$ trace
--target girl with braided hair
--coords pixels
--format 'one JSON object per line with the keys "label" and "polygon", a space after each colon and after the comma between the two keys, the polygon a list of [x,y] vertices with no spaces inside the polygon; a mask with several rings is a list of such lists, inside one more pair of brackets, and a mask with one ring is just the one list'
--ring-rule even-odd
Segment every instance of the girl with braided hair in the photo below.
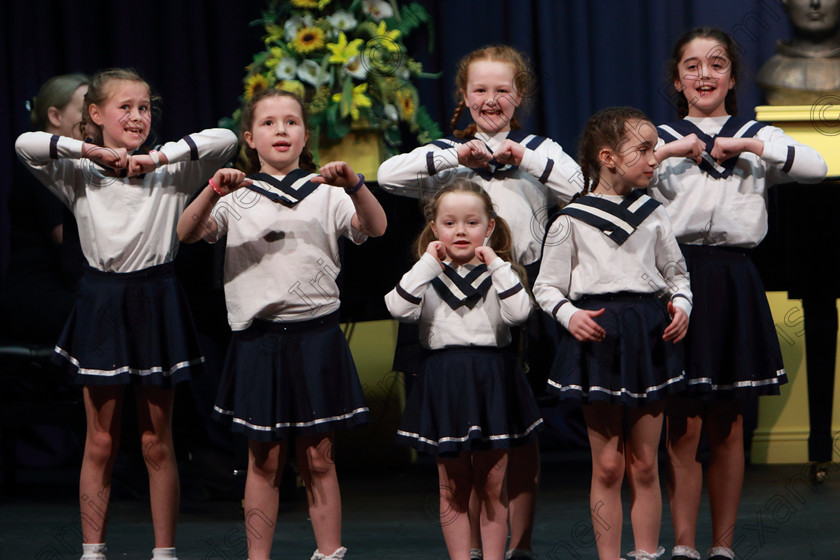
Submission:
{"label": "girl with braided hair", "polygon": [[665,398],[686,386],[680,345],[675,345],[685,337],[692,300],[685,263],[663,206],[639,190],[647,187],[657,163],[652,151],[658,139],[655,127],[640,110],[620,107],[601,110],[589,119],[582,135],[579,158],[585,186],[581,196],[565,207],[549,226],[544,247],[544,261],[533,290],[538,304],[564,327],[549,378],[549,390],[582,402],[593,462],[590,501],[595,536],[600,560],[615,560],[620,557],[622,520],[621,487],[625,472],[632,490],[631,519],[635,542],[634,558],[650,560],[665,552],[658,542],[662,511],[657,454],[663,422]]}

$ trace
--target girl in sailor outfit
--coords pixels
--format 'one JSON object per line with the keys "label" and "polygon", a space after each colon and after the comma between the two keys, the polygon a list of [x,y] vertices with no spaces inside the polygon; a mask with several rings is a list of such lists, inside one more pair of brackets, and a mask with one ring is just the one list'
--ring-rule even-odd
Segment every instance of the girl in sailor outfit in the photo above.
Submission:
{"label": "girl in sailor outfit", "polygon": [[[451,123],[454,135],[390,158],[379,167],[378,180],[383,189],[397,195],[427,198],[456,178],[466,178],[479,184],[490,196],[499,214],[509,225],[513,235],[512,258],[526,268],[529,283],[536,278],[547,217],[560,202],[567,203],[582,187],[580,170],[576,162],[554,140],[522,132],[515,113],[534,93],[533,72],[522,54],[511,46],[497,45],[474,50],[460,60],[455,81],[455,97],[457,104]],[[507,484],[510,498],[510,558],[531,558],[531,541],[539,473],[539,455],[536,439],[527,445],[516,448],[511,454],[510,470]],[[529,319],[526,331],[529,341],[527,347],[528,377],[536,394],[544,394],[546,374],[552,358],[550,354],[555,327],[550,319],[538,312]],[[472,120],[466,128],[459,130],[458,123],[466,108]],[[481,551],[476,548],[473,556],[480,559]]]}
{"label": "girl in sailor outfit", "polygon": [[615,560],[620,557],[622,516],[621,486],[625,471],[632,489],[631,516],[637,558],[656,558],[665,551],[658,544],[661,510],[657,455],[662,427],[665,397],[682,389],[685,382],[679,342],[686,333],[692,298],[683,260],[663,206],[637,189],[646,188],[656,164],[653,155],[657,131],[644,114],[633,108],[609,108],[592,115],[582,134],[579,158],[585,183],[583,195],[565,207],[547,230],[542,266],[533,291],[540,306],[565,327],[549,379],[550,388],[564,397],[582,400],[593,461],[590,504],[600,560]]}
{"label": "girl in sailor outfit", "polygon": [[113,467],[119,444],[121,410],[127,384],[134,384],[144,456],[148,469],[155,540],[154,559],[175,558],[174,539],[179,500],[179,482],[171,432],[174,384],[189,379],[203,361],[186,299],[174,275],[173,261],[178,245],[174,226],[192,191],[234,154],[236,137],[225,129],[204,130],[150,152],[144,145],[150,133],[154,101],[148,84],[132,70],[112,69],[97,73],[86,92],[80,130],[91,137],[88,142],[37,132],[22,134],[15,143],[18,155],[42,183],[64,202],[76,216],[82,250],[89,266],[83,276],[77,301],[55,349],[58,358],[83,387],[87,426],[80,480],[80,501],[84,560],[105,559],[105,533]]}
{"label": "girl in sailor outfit", "polygon": [[471,492],[475,491],[480,513],[481,542],[485,559],[503,560],[507,538],[507,508],[504,491],[509,449],[531,441],[542,422],[532,393],[514,355],[503,348],[510,344],[510,327],[525,322],[531,310],[531,299],[510,263],[511,233],[505,221],[497,215],[487,193],[477,184],[462,178],[437,191],[425,209],[426,226],[417,241],[418,262],[385,297],[387,308],[400,321],[419,323],[421,345],[429,351],[408,397],[397,440],[437,457],[441,490],[440,507],[441,523],[450,559],[466,560],[470,558],[470,521],[468,511]]}
{"label": "girl in sailor outfit", "polygon": [[341,266],[337,240],[342,236],[357,244],[385,233],[386,214],[359,176],[344,162],[331,162],[315,173],[312,157],[306,146],[308,135],[303,102],[294,94],[273,88],[256,93],[242,111],[242,137],[248,148],[251,176],[232,169],[221,169],[185,211],[178,225],[178,234],[185,243],[203,239],[214,243],[226,235],[225,292],[228,315],[233,334],[213,416],[248,438],[249,461],[244,500],[249,560],[268,560],[278,511],[278,490],[290,435],[296,436],[297,455],[305,485],[317,548],[312,559],[342,559],[346,550],[341,544],[341,503],[335,464],[332,459],[334,431],[365,423],[370,417],[348,345],[338,322],[339,291],[335,281]]}
{"label": "girl in sailor outfit", "polygon": [[828,168],[819,153],[785,135],[781,129],[736,116],[735,94],[738,66],[737,47],[730,37],[717,29],[700,28],[684,33],[674,48],[669,77],[674,85],[680,121],[660,126],[656,157],[660,164],[651,183],[650,195],[666,207],[687,262],[697,306],[686,339],[686,369],[689,391],[685,398],[671,400],[667,410],[668,451],[671,467],[669,489],[676,544],[672,557],[682,560],[701,558],[695,547],[696,526],[702,486],[702,467],[696,456],[702,428],[707,428],[710,448],[708,485],[713,531],[712,547],[708,555],[714,560],[733,559],[732,545],[744,471],[742,400],[757,395],[778,393],[786,378],[777,336],[760,277],[750,258],[750,250],[759,244],[767,232],[767,192],[770,185],[787,182],[814,183],[824,178]]}

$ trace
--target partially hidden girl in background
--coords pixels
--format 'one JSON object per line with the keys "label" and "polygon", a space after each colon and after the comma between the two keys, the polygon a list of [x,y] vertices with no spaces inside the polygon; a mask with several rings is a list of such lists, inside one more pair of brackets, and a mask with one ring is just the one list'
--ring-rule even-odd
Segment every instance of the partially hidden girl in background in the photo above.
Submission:
{"label": "partially hidden girl in background", "polygon": [[[27,172],[12,184],[9,202],[9,213],[11,221],[11,247],[9,268],[0,288],[0,311],[4,319],[0,325],[4,335],[21,341],[54,345],[63,328],[75,300],[74,279],[65,276],[62,265],[63,224],[66,206]],[[56,76],[44,83],[31,103],[30,117],[33,128],[54,135],[83,139],[79,126],[90,76],[76,73]]]}

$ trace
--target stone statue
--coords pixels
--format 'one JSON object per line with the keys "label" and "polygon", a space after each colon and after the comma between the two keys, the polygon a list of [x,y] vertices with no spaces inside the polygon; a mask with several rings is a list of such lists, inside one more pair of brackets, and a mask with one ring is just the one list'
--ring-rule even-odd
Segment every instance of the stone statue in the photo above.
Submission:
{"label": "stone statue", "polygon": [[840,0],[782,0],[782,5],[789,18],[793,32],[790,41],[777,41],[777,53],[764,64],[757,75],[757,82],[764,91],[770,105],[812,105],[819,99],[832,94],[838,97],[833,103],[840,103]]}

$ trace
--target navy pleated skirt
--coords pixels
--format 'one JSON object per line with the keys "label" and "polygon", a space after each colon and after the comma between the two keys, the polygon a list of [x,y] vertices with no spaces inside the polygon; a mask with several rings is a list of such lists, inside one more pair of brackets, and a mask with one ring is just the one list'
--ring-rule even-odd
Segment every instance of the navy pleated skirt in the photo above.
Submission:
{"label": "navy pleated skirt", "polygon": [[429,352],[409,393],[396,441],[433,455],[453,455],[464,451],[508,448],[525,443],[534,436],[542,421],[534,396],[519,366],[515,355],[499,348],[477,347],[456,347]]}
{"label": "navy pleated skirt", "polygon": [[588,296],[576,302],[575,307],[587,310],[605,309],[605,313],[594,319],[606,332],[605,338],[598,342],[579,342],[567,329],[561,329],[556,357],[549,376],[549,390],[564,398],[578,399],[584,403],[603,402],[633,407],[646,406],[686,388],[683,354],[683,344],[663,340],[662,335],[671,320],[664,303],[655,294],[618,293]]}
{"label": "navy pleated skirt", "polygon": [[736,248],[681,245],[691,279],[694,304],[686,339],[686,370],[690,394],[726,399],[750,395],[779,394],[779,386],[787,381],[777,334],[761,279],[748,251]]}
{"label": "navy pleated skirt", "polygon": [[369,421],[370,415],[346,339],[339,326],[339,316],[337,312],[326,316],[299,322],[276,322],[256,320],[246,330],[233,333],[213,413],[215,418],[229,425],[232,431],[246,435],[250,440],[275,441],[285,439],[292,434],[305,436],[353,427]]}
{"label": "navy pleated skirt", "polygon": [[111,273],[87,267],[81,279],[79,295],[55,348],[55,360],[74,376],[78,385],[113,385],[134,383],[167,387],[188,379],[202,368],[203,359],[187,300],[176,277],[173,262],[130,273]]}

